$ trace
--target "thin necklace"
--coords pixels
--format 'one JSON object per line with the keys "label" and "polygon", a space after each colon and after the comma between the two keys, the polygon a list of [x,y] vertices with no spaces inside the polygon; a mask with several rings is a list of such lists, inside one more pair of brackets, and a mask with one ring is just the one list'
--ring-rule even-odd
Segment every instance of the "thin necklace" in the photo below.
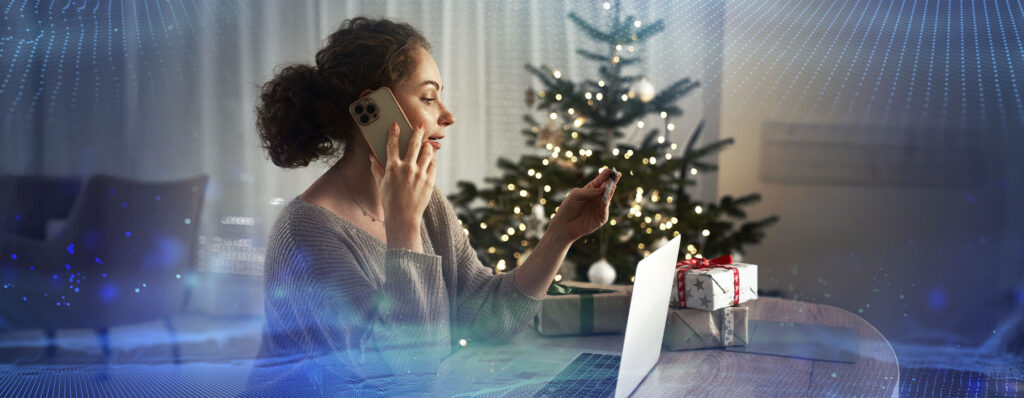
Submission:
{"label": "thin necklace", "polygon": [[383,220],[376,217],[372,215],[364,209],[356,198],[355,198],[346,182],[342,180],[350,196],[360,209],[365,216],[369,217],[372,221],[381,223],[382,225],[386,225]]}

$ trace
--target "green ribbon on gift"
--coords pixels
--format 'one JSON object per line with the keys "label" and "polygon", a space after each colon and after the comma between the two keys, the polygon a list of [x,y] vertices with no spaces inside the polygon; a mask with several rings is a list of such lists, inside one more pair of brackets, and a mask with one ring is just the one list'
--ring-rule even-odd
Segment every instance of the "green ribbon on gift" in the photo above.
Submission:
{"label": "green ribbon on gift", "polygon": [[590,288],[573,286],[569,286],[556,282],[552,282],[547,291],[547,295],[580,295],[580,334],[587,334],[593,333],[594,321],[594,307],[593,294],[617,292],[615,290],[610,289]]}

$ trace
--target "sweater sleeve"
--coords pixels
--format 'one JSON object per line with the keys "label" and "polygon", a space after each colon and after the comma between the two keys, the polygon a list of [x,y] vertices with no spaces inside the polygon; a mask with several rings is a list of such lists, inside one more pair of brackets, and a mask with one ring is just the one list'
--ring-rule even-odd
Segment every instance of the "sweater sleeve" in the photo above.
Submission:
{"label": "sweater sleeve", "polygon": [[464,333],[475,339],[480,339],[498,342],[509,342],[517,336],[540,309],[541,299],[532,297],[523,292],[514,279],[514,271],[497,274],[481,263],[470,243],[450,202],[442,196],[443,214],[452,240],[457,270],[457,289],[455,322],[458,333]]}
{"label": "sweater sleeve", "polygon": [[377,281],[364,272],[352,250],[359,250],[359,243],[325,238],[320,234],[297,233],[282,241],[281,271],[268,284],[268,319],[273,316],[291,337],[283,343],[299,345],[298,350],[315,357],[317,371],[324,372],[319,379],[341,377],[359,383],[369,383],[374,390],[395,391],[417,379],[434,377],[441,361],[451,353],[448,298],[442,279],[440,256],[403,250],[387,250],[383,256],[385,280]]}

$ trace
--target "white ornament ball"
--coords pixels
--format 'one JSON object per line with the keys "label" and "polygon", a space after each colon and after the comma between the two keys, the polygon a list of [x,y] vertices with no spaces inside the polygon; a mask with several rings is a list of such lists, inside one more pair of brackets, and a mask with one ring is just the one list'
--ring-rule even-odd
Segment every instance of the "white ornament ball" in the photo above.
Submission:
{"label": "white ornament ball", "polygon": [[650,101],[655,97],[656,93],[655,87],[650,81],[645,78],[642,78],[631,86],[627,95],[630,97],[638,97],[642,102],[646,103]]}
{"label": "white ornament ball", "polygon": [[616,275],[615,269],[606,259],[602,258],[590,266],[587,275],[590,282],[601,284],[611,284],[614,282]]}

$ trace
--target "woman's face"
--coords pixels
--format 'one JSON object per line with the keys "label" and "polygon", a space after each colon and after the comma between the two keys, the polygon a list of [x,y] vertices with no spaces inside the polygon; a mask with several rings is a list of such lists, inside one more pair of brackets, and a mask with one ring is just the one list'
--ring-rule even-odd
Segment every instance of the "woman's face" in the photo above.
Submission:
{"label": "woman's face", "polygon": [[428,51],[419,46],[415,53],[416,65],[410,77],[396,84],[392,89],[395,96],[409,121],[414,128],[423,122],[424,127],[424,140],[432,139],[440,145],[440,139],[445,136],[444,128],[454,123],[454,117],[440,100],[440,93],[444,86],[435,61]]}

